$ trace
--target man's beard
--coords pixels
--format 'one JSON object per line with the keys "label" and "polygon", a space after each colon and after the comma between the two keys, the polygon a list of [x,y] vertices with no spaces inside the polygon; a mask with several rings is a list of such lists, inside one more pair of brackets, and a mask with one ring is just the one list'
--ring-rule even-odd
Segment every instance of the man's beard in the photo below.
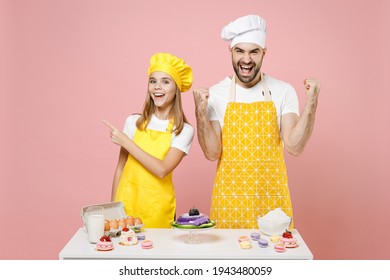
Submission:
{"label": "man's beard", "polygon": [[257,76],[260,70],[260,67],[256,68],[256,65],[253,65],[254,70],[251,71],[253,71],[252,75],[249,76],[245,76],[245,77],[240,74],[239,67],[240,69],[239,63],[235,64],[233,62],[233,67],[236,75],[241,82],[244,83],[249,83],[253,81]]}

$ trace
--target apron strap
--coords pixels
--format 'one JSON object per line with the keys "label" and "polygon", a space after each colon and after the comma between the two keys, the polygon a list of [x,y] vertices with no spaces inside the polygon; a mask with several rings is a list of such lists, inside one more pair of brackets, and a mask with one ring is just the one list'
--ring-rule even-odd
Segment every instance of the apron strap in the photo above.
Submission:
{"label": "apron strap", "polygon": [[174,124],[174,120],[175,119],[171,118],[167,127],[166,132],[172,133],[173,128]]}
{"label": "apron strap", "polygon": [[268,84],[265,80],[264,74],[265,73],[261,72],[261,80],[263,89],[262,93],[265,98],[266,101],[272,101],[271,95],[271,91],[269,89]]}
{"label": "apron strap", "polygon": [[[264,74],[265,73],[261,72],[261,82],[263,89],[262,93],[265,99],[265,101],[272,101],[271,94],[271,93],[268,87],[268,83],[265,81]],[[236,96],[236,84],[235,79],[236,75],[234,73],[232,76],[232,80],[230,85],[229,96],[229,102],[235,102]]]}
{"label": "apron strap", "polygon": [[235,79],[236,75],[234,74],[233,73],[231,80],[230,88],[229,93],[229,102],[235,102],[236,90],[236,84]]}

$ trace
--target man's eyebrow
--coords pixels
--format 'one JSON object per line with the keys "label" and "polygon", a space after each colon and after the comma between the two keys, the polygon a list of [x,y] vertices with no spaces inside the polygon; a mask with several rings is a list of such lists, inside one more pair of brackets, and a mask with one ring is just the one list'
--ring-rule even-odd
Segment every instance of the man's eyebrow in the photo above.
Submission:
{"label": "man's eyebrow", "polygon": [[[255,48],[248,51],[251,52],[257,52],[262,50],[259,48]],[[234,47],[235,50],[244,51],[244,50],[238,47]]]}

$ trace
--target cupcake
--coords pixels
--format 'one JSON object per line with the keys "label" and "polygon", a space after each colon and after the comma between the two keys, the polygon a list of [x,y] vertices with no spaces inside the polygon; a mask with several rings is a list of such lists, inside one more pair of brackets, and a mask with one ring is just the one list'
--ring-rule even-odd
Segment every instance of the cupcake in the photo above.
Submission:
{"label": "cupcake", "polygon": [[96,245],[96,249],[100,251],[108,251],[114,249],[113,242],[111,240],[110,236],[103,235],[97,243]]}

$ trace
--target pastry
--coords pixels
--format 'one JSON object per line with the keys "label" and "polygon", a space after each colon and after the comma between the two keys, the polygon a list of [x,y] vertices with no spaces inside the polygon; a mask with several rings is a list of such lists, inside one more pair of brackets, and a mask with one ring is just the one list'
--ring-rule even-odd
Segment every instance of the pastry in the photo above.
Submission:
{"label": "pastry", "polygon": [[191,208],[188,213],[187,213],[180,215],[176,222],[181,225],[193,225],[198,226],[205,223],[209,221],[209,217],[208,216],[204,214],[200,214],[199,210],[195,208]]}
{"label": "pastry", "polygon": [[274,250],[277,252],[282,253],[280,252],[285,252],[286,250],[285,245],[280,243],[278,243],[274,245]]}
{"label": "pastry", "polygon": [[199,210],[195,208],[191,208],[188,213],[185,213],[179,216],[172,224],[172,226],[180,228],[189,228],[187,229],[196,228],[204,228],[211,227],[215,225],[215,222],[210,220],[208,216],[199,212]]}
{"label": "pastry", "polygon": [[146,240],[145,239],[145,234],[139,233],[138,232],[137,237],[138,241]]}
{"label": "pastry", "polygon": [[108,251],[114,249],[113,242],[111,240],[110,236],[103,235],[97,243],[96,245],[96,249],[100,251]]}
{"label": "pastry", "polygon": [[141,248],[144,249],[149,249],[153,248],[153,242],[150,240],[145,240],[141,242]]}
{"label": "pastry", "polygon": [[296,238],[282,238],[281,237],[280,242],[285,245],[286,248],[294,248],[298,246],[296,242],[297,242]]}
{"label": "pastry", "polygon": [[260,238],[260,234],[256,232],[252,232],[251,235],[251,239],[255,241],[259,240]]}
{"label": "pastry", "polygon": [[248,249],[252,248],[251,242],[246,240],[240,242],[240,247],[243,249]]}
{"label": "pastry", "polygon": [[126,228],[123,228],[120,236],[120,240],[119,244],[125,246],[129,246],[138,244],[138,239],[136,233],[132,230],[128,228],[124,227]]}
{"label": "pastry", "polygon": [[251,239],[247,236],[241,236],[238,238],[238,242],[248,241]]}
{"label": "pastry", "polygon": [[270,237],[270,241],[273,243],[278,243],[281,237],[277,235],[274,235]]}
{"label": "pastry", "polygon": [[264,239],[260,238],[258,241],[258,245],[262,248],[264,248],[268,247],[268,241]]}

